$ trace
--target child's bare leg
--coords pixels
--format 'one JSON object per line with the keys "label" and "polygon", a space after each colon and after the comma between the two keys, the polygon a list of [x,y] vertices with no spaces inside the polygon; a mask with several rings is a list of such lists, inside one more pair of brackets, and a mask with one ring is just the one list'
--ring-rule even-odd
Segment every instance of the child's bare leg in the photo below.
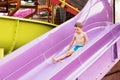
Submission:
{"label": "child's bare leg", "polygon": [[70,51],[69,51],[57,58],[52,58],[54,64],[55,63],[61,61],[68,56],[72,55],[72,54],[76,51],[72,50]]}
{"label": "child's bare leg", "polygon": [[52,59],[53,63],[56,63],[57,62],[56,58],[53,57]]}
{"label": "child's bare leg", "polygon": [[76,51],[72,50],[68,52],[67,55],[68,56],[72,55],[72,54]]}
{"label": "child's bare leg", "polygon": [[58,62],[65,58],[67,55],[65,54],[61,55],[60,57],[56,58],[52,58],[53,62],[54,63]]}

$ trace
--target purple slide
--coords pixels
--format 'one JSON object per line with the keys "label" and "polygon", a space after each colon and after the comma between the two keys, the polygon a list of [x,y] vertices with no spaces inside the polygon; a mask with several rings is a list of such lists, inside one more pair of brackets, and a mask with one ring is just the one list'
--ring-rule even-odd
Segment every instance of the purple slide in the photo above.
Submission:
{"label": "purple slide", "polygon": [[[118,52],[120,52],[120,51],[115,48],[114,48],[113,44],[119,40],[120,30],[120,25],[118,24],[110,26],[112,23],[112,5],[110,1],[111,0],[89,0],[83,10],[77,15],[73,18],[68,21],[67,21],[56,28],[39,37],[26,45],[16,50],[1,60],[0,61],[0,80],[76,80],[74,79],[83,80],[95,80],[96,78],[99,80],[102,78],[107,71],[107,69],[102,69],[105,68],[107,64],[111,64],[114,65],[117,60],[119,56]],[[86,31],[90,40],[87,44],[73,55],[64,60],[63,63],[52,64],[51,57],[55,56],[56,57],[64,53],[67,49],[69,43],[72,37],[74,32],[74,27],[73,29],[74,24],[78,21],[82,22],[84,26],[83,30]],[[110,61],[109,61],[103,58],[107,56]],[[120,45],[119,41],[116,46]],[[96,68],[99,64],[100,68]],[[90,70],[95,70],[96,72],[92,73],[94,72]],[[112,52],[111,48],[112,48],[114,52]],[[105,61],[108,61],[106,65]],[[103,72],[102,76],[101,77],[101,73]],[[115,58],[114,54],[115,55],[117,56]]]}

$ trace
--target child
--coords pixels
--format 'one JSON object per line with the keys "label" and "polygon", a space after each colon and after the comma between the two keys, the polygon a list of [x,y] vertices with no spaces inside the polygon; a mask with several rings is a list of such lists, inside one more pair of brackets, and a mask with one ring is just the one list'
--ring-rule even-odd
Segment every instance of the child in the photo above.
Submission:
{"label": "child", "polygon": [[[84,46],[87,41],[88,43],[88,38],[85,32],[82,31],[82,27],[83,27],[81,23],[79,22],[77,22],[74,26],[75,33],[74,34],[72,41],[70,43],[68,51],[64,54],[57,58],[52,58],[53,62],[54,63],[58,62],[71,55],[80,48]],[[71,49],[74,42],[76,42],[76,44],[74,48],[72,49]]]}

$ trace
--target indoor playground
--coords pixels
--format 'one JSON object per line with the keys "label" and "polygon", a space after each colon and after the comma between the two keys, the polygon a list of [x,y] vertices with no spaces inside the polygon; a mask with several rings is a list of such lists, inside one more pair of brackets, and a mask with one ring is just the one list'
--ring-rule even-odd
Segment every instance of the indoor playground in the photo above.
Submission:
{"label": "indoor playground", "polygon": [[[0,80],[120,80],[120,0],[0,0]],[[53,63],[52,57],[57,57],[64,54],[68,49],[70,45],[70,41],[71,41],[74,35],[75,30],[74,29],[76,22],[80,22],[83,26],[82,30],[87,34],[89,40],[83,47],[79,49],[70,56],[64,59],[61,62]]]}

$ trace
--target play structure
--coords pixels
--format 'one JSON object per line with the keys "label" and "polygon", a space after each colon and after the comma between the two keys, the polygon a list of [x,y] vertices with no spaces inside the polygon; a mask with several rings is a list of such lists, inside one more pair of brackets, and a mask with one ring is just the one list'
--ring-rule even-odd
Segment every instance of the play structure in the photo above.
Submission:
{"label": "play structure", "polygon": [[12,16],[21,8],[31,8],[36,10],[34,12],[30,14],[25,16],[25,17],[29,17],[36,13],[37,9],[37,4],[38,6],[37,1],[39,0],[36,0],[36,5],[30,6],[32,5],[28,6],[21,5],[21,0],[1,0],[0,3],[0,12],[8,13],[7,14],[8,16]]}
{"label": "play structure", "polygon": [[40,21],[36,21],[24,19],[15,18],[7,17],[0,16],[0,22],[1,26],[0,33],[1,34],[0,37],[1,37],[0,40],[0,48],[3,48],[4,52],[5,53],[0,53],[2,54],[1,58],[3,55],[4,54],[5,55],[12,52],[14,50],[24,45],[34,39],[50,30],[57,26],[57,25],[45,22]]}
{"label": "play structure", "polygon": [[[21,0],[23,1],[19,0],[4,0],[0,1],[0,12],[4,12],[3,16],[4,15],[5,16],[9,15],[7,16],[12,16],[22,18],[30,18],[34,19],[47,21],[51,23],[55,23],[56,19],[57,16],[59,18],[63,16],[64,17],[65,17],[65,21],[66,20],[70,19],[66,17],[69,14],[74,15],[78,14],[83,7],[85,7],[82,5],[85,5],[87,1],[88,0],[83,1],[85,2],[79,1],[77,2],[74,0],[75,1],[71,0],[32,0],[34,1],[30,0]],[[67,12],[67,13],[66,15],[64,15],[66,14],[61,12]],[[58,13],[55,12],[60,12],[60,16]],[[41,15],[47,15],[43,17]],[[55,10],[60,9],[57,11]],[[62,24],[64,22],[63,20]],[[70,4],[73,3],[75,4]],[[83,6],[80,6],[81,5]]]}
{"label": "play structure", "polygon": [[[47,10],[48,12],[48,23],[49,21],[50,12],[53,16],[54,15],[52,9],[54,7],[50,6],[50,0],[45,0],[41,1],[43,0],[38,1],[40,0],[35,0],[31,2],[26,2],[19,0],[2,0],[4,1],[0,1],[0,12],[2,12],[7,13],[3,15],[5,15],[19,17],[25,18],[29,18],[38,13],[39,13],[39,11]],[[40,4],[43,3],[45,4]]]}
{"label": "play structure", "polygon": [[[48,32],[16,50],[1,60],[0,61],[0,79],[3,80],[101,80],[104,76],[120,59],[120,48],[119,50],[120,42],[120,24],[113,24],[113,14],[112,9],[113,5],[111,0],[88,0],[87,4],[85,6],[79,14],[78,14],[73,18],[67,21]],[[65,53],[68,47],[73,35],[74,31],[73,27],[74,25],[77,21],[81,21],[84,26],[83,30],[87,33],[90,41],[82,48],[76,52],[76,53],[69,57],[64,60],[63,63],[59,63],[53,64],[51,58],[54,56],[58,56]],[[58,0],[54,0],[54,1],[59,2]]]}

